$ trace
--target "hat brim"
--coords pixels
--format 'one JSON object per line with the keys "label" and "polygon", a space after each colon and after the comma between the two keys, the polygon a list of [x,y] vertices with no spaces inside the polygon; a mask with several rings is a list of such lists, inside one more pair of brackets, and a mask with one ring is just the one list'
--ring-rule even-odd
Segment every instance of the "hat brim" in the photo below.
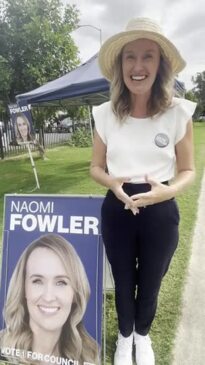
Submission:
{"label": "hat brim", "polygon": [[113,76],[113,68],[116,58],[120,53],[123,47],[128,43],[138,39],[148,39],[153,41],[157,43],[160,47],[163,53],[169,61],[174,75],[178,74],[179,72],[183,70],[186,65],[186,63],[173,43],[169,41],[166,37],[159,33],[156,33],[152,31],[136,30],[126,31],[117,34],[111,37],[103,44],[101,48],[98,56],[99,64],[101,71],[105,78],[111,81]]}

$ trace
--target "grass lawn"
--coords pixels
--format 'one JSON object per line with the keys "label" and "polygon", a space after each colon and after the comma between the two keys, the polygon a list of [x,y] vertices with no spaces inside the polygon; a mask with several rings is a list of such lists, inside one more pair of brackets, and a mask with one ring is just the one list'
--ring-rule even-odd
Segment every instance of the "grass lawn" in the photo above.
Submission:
{"label": "grass lawn", "polygon": [[[170,268],[169,273],[165,277],[160,295],[157,315],[152,328],[151,334],[156,355],[156,365],[171,365],[171,353],[177,325],[179,319],[181,308],[181,297],[190,253],[192,236],[197,209],[197,201],[199,193],[201,180],[205,164],[205,123],[195,124],[194,130],[197,177],[195,183],[189,190],[178,199],[181,214],[180,235],[180,243]],[[34,154],[34,158],[41,188],[33,193],[68,194],[105,194],[105,189],[98,185],[90,179],[88,171],[91,154],[91,148],[72,148],[65,146],[46,151],[48,160],[42,161]],[[0,234],[2,230],[3,220],[3,196],[7,193],[30,193],[35,186],[35,181],[34,177],[28,156],[26,155],[20,157],[0,161],[1,176],[0,189]],[[117,331],[113,292],[107,295],[107,349],[106,364],[111,364],[115,343]]]}

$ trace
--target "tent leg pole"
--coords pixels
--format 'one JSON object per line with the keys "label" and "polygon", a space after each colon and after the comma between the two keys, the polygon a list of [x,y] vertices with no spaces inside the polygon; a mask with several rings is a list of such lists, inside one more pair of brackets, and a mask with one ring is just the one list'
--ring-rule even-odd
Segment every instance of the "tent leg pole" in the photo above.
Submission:
{"label": "tent leg pole", "polygon": [[91,136],[92,142],[93,144],[93,132],[92,123],[91,116],[90,107],[88,104],[88,109],[89,121]]}

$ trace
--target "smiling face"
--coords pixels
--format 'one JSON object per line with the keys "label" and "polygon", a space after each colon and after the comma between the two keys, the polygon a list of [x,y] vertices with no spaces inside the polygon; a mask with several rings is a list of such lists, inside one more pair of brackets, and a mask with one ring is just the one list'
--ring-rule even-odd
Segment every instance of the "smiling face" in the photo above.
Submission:
{"label": "smiling face", "polygon": [[37,335],[41,330],[49,332],[54,332],[60,335],[62,328],[70,313],[74,295],[74,291],[71,286],[69,277],[59,257],[51,250],[45,247],[37,247],[30,255],[27,262],[26,267],[25,292],[29,316],[29,321],[32,332]]}
{"label": "smiling face", "polygon": [[157,43],[147,39],[141,39],[130,42],[123,48],[122,55],[122,70],[124,82],[131,94],[136,95],[144,95],[149,97],[154,80],[155,81],[160,62],[160,49]]}
{"label": "smiling face", "polygon": [[23,140],[27,140],[28,130],[28,125],[26,121],[27,120],[22,119],[24,118],[18,117],[17,118],[16,122],[18,130]]}

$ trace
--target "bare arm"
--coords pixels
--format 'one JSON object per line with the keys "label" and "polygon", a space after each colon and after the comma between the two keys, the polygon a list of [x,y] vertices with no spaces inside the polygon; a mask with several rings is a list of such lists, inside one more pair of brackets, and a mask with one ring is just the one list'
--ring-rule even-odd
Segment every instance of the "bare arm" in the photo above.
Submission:
{"label": "bare arm", "polygon": [[193,131],[192,120],[190,120],[187,125],[187,128],[186,133],[182,140],[178,142],[176,146],[175,147],[176,155],[176,159],[177,173],[176,177],[172,183],[170,187],[173,189],[174,196],[181,192],[182,191],[192,183],[195,177],[194,153],[193,142]]}
{"label": "bare arm", "polygon": [[106,166],[106,150],[107,150],[106,146],[103,142],[96,130],[94,132],[94,137],[92,155],[90,170],[91,177],[97,182],[102,185],[108,188],[112,185],[112,178],[105,172]]}
{"label": "bare arm", "polygon": [[91,163],[90,170],[90,174],[93,179],[100,184],[112,190],[116,197],[122,201],[129,206],[133,205],[130,197],[124,192],[122,187],[124,182],[130,181],[128,177],[115,178],[111,176],[105,171],[106,167],[106,158],[107,148],[100,137],[96,130],[95,131],[94,135],[93,150]]}
{"label": "bare arm", "polygon": [[193,182],[195,175],[194,157],[193,148],[193,133],[192,120],[190,120],[187,125],[186,133],[182,140],[177,143],[175,147],[176,155],[176,163],[177,171],[175,179],[170,183],[172,184],[168,186],[147,177],[146,180],[151,186],[151,190],[149,192],[140,194],[133,195],[132,198],[135,202],[134,206],[139,208],[145,206],[150,205],[164,201],[173,198],[181,192]]}

